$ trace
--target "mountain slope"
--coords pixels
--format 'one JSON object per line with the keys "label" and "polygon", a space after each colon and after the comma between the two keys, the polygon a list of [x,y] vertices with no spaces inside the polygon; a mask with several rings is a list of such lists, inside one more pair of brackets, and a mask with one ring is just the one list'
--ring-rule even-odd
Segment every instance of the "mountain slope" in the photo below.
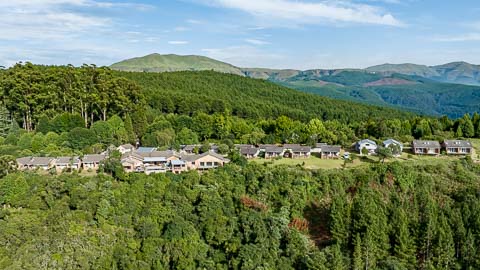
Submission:
{"label": "mountain slope", "polygon": [[474,65],[464,62],[455,62],[442,65],[431,67],[436,70],[439,75],[436,79],[441,81],[457,83],[466,84],[476,85],[480,85],[480,65]]}
{"label": "mountain slope", "polygon": [[185,71],[182,72],[148,73],[132,72],[119,72],[120,75],[134,81],[141,86],[147,99],[151,103],[150,106],[168,113],[173,112],[185,114],[193,114],[197,112],[217,112],[227,110],[240,117],[253,118],[273,118],[285,115],[298,120],[308,120],[315,117],[325,120],[337,120],[347,123],[374,118],[401,118],[412,117],[411,113],[390,108],[367,105],[332,99],[299,91],[278,85],[268,81],[209,71],[195,72]]}
{"label": "mountain slope", "polygon": [[[306,92],[337,99],[352,101],[381,106],[388,106],[420,113],[432,115],[447,115],[451,117],[456,117],[479,110],[480,99],[480,66],[473,65],[463,62],[457,62],[431,67],[413,64],[387,64],[375,66],[365,69],[314,69],[310,70],[247,68],[238,68],[228,64],[201,56],[191,56],[161,55],[155,54],[144,57],[131,59],[112,65],[112,69],[132,71],[148,71],[155,72],[185,70],[212,70],[270,81],[280,85]],[[478,86],[471,86],[463,84],[478,85]]]}
{"label": "mountain slope", "polygon": [[291,80],[277,83],[303,91],[333,98],[353,101],[382,106],[387,106],[399,108],[430,115],[447,115],[453,118],[457,118],[466,113],[471,113],[479,110],[480,98],[480,87],[459,84],[443,83],[417,76],[410,76],[401,74],[385,75],[377,73],[374,74],[361,71],[345,71],[335,75],[319,77],[318,80],[336,83],[325,85],[315,85],[316,80]]}
{"label": "mountain slope", "polygon": [[439,76],[436,70],[424,65],[419,65],[407,63],[408,64],[386,64],[369,67],[364,70],[371,72],[376,72],[393,74],[398,73],[398,74],[413,75],[420,76],[428,78]]}
{"label": "mountain slope", "polygon": [[435,66],[430,66],[411,64],[385,64],[366,68],[367,71],[372,72],[379,72],[385,74],[394,74],[394,73],[419,76],[432,79],[440,82],[455,83],[473,85],[480,85],[480,65],[474,65],[464,62],[453,62],[447,64]]}
{"label": "mountain slope", "polygon": [[239,75],[243,75],[243,72],[238,68],[226,63],[202,56],[189,55],[183,56],[171,54],[167,55],[151,54],[146,56],[125,60],[114,64],[110,66],[113,70],[144,72],[165,72],[191,70],[194,71],[211,70]]}

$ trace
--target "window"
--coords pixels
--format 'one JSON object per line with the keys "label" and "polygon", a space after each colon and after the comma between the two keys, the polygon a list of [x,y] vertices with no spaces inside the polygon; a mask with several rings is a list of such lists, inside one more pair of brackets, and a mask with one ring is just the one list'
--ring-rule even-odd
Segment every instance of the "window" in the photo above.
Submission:
{"label": "window", "polygon": [[205,162],[200,162],[200,166],[205,166]]}
{"label": "window", "polygon": [[207,162],[207,166],[212,166],[214,164],[211,162]]}

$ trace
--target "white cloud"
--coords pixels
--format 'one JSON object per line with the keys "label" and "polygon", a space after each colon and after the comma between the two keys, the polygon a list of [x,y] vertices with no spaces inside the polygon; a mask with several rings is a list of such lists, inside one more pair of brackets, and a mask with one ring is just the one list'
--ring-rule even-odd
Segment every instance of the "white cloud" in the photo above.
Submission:
{"label": "white cloud", "polygon": [[285,67],[285,61],[286,59],[284,55],[261,50],[256,47],[247,45],[241,45],[239,46],[233,46],[222,48],[206,48],[201,50],[206,56],[232,64],[236,66],[245,67],[259,67],[263,66],[276,67]]}
{"label": "white cloud", "polygon": [[465,34],[456,35],[446,36],[437,36],[433,38],[433,41],[440,42],[457,42],[476,41],[480,41],[480,33],[467,33]]}
{"label": "white cloud", "polygon": [[257,26],[255,27],[251,27],[247,28],[247,30],[256,31],[264,30],[267,28],[262,26]]}
{"label": "white cloud", "polygon": [[461,26],[472,29],[476,30],[480,30],[480,21],[473,21],[469,22],[466,22],[461,24]]}
{"label": "white cloud", "polygon": [[245,42],[255,45],[266,45],[271,43],[263,40],[257,39],[245,39]]}
{"label": "white cloud", "polygon": [[66,7],[73,6],[90,6],[99,2],[83,0],[32,0],[30,1],[22,0],[16,1],[0,1],[0,39],[9,40],[33,40],[37,39],[42,40],[62,39],[69,35],[77,35],[83,31],[88,31],[92,29],[101,29],[108,26],[112,23],[111,19],[105,17],[86,15],[82,13],[73,11]]}
{"label": "white cloud", "polygon": [[186,27],[180,26],[176,27],[173,29],[173,30],[177,32],[183,32],[188,31],[191,29]]}
{"label": "white cloud", "polygon": [[199,0],[202,2],[208,4],[227,8],[240,10],[258,17],[274,19],[280,19],[290,21],[296,23],[312,24],[326,22],[324,21],[383,25],[394,26],[404,26],[405,24],[398,20],[392,15],[375,6],[363,4],[356,4],[344,1],[324,1],[312,3],[312,2],[285,0]]}
{"label": "white cloud", "polygon": [[203,24],[203,22],[199,20],[191,19],[186,20],[187,23],[192,24]]}
{"label": "white cloud", "polygon": [[175,45],[185,45],[190,43],[187,41],[168,41],[168,44]]}
{"label": "white cloud", "polygon": [[111,9],[136,10],[146,10],[147,5],[123,2],[106,2],[98,0],[18,0],[12,1],[0,0],[0,63],[9,65],[20,60],[44,64],[88,63],[89,62],[102,63],[119,57],[122,53],[126,53],[126,49],[120,50],[121,45],[112,43],[112,39],[118,38],[119,42],[128,43],[135,43],[140,38],[133,38],[134,32],[129,32],[119,28],[119,21],[108,16]]}

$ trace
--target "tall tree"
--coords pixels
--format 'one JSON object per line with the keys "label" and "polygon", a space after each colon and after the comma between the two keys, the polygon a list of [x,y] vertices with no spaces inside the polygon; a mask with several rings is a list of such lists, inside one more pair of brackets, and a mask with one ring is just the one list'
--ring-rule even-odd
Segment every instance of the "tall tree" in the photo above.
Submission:
{"label": "tall tree", "polygon": [[461,128],[462,128],[462,132],[464,137],[470,138],[474,137],[475,133],[475,131],[474,126],[470,117],[467,113],[463,116],[463,120]]}
{"label": "tall tree", "polygon": [[0,107],[0,137],[6,137],[11,129],[12,127],[12,120],[9,112],[5,107],[1,106]]}
{"label": "tall tree", "polygon": [[135,144],[137,140],[137,137],[134,131],[132,120],[129,114],[127,113],[125,117],[124,123],[125,129],[127,134],[128,142],[132,144]]}

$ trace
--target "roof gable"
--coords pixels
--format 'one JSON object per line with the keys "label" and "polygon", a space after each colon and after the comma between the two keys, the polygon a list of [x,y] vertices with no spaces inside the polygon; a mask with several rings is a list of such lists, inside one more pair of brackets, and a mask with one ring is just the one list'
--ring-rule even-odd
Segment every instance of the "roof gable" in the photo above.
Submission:
{"label": "roof gable", "polygon": [[95,154],[93,155],[85,155],[82,160],[83,163],[98,163],[102,161],[106,158],[106,156],[101,154]]}
{"label": "roof gable", "polygon": [[394,139],[389,139],[382,142],[384,143],[382,144],[387,145],[394,144],[402,146],[404,145],[398,141]]}
{"label": "roof gable", "polygon": [[358,142],[359,145],[364,144],[369,144],[377,146],[375,145],[377,145],[375,141],[368,139],[364,139]]}
{"label": "roof gable", "polygon": [[139,147],[136,151],[136,152],[141,153],[150,153],[156,150],[158,148],[152,147]]}
{"label": "roof gable", "polygon": [[464,140],[445,140],[444,143],[445,146],[448,147],[458,147],[467,148],[471,148],[472,146],[471,142]]}
{"label": "roof gable", "polygon": [[414,140],[413,142],[413,146],[416,148],[440,148],[440,143],[437,141],[419,140]]}
{"label": "roof gable", "polygon": [[341,150],[341,146],[324,145],[321,148],[321,152],[340,152]]}
{"label": "roof gable", "polygon": [[56,159],[56,163],[57,165],[68,164],[76,164],[80,163],[80,160],[78,156],[74,156],[76,157],[59,157]]}

